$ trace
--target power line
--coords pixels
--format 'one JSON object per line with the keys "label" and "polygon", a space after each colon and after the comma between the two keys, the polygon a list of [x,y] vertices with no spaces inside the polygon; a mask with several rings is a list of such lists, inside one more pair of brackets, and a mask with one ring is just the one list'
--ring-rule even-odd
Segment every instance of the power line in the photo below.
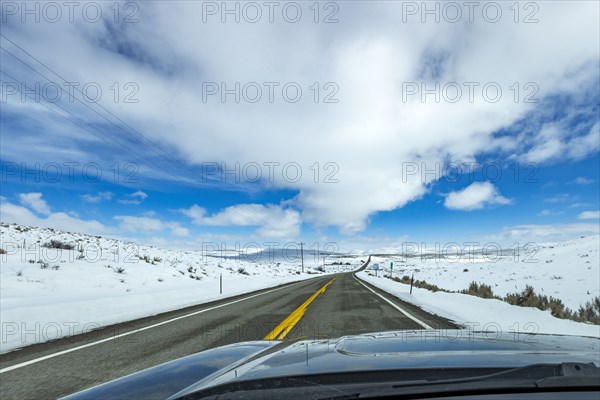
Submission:
{"label": "power line", "polygon": [[[99,107],[127,127],[135,134],[139,137],[144,139],[147,143],[151,144],[154,149],[156,149],[172,161],[179,165],[177,166],[183,166],[183,164],[163,149],[127,123],[99,103],[94,103]],[[26,54],[66,83],[66,79],[64,78],[51,68],[23,48],[0,32],[0,36],[8,41],[20,50]],[[4,50],[39,75],[51,82],[53,81],[41,73],[0,45],[0,47]],[[97,114],[116,126],[114,122],[110,121],[95,110],[93,109],[87,104],[78,99],[74,96],[79,102]],[[86,97],[81,90],[73,86],[75,90],[79,92],[82,96]],[[66,92],[64,88],[60,88],[65,92]]]}
{"label": "power line", "polygon": [[[73,121],[64,115],[59,113],[54,109],[42,102],[39,103],[35,102],[42,105],[49,110],[57,114],[94,135],[102,140],[107,141],[107,139],[113,142],[117,145],[132,153],[133,153],[140,157],[134,161],[144,163],[152,168],[152,165],[145,161],[143,156],[122,143],[118,141],[109,135],[103,132],[96,127],[85,121],[59,105],[55,103],[52,104],[79,121]],[[18,89],[22,94],[28,97],[33,95],[30,93],[34,92],[41,97],[44,97],[36,91],[32,89],[24,83],[19,81],[15,77],[0,69],[0,73],[5,75],[14,81],[22,84]],[[255,214],[243,208],[235,208],[232,212],[243,218],[251,218]],[[173,175],[166,171],[163,171],[168,175],[183,183],[188,183],[180,177],[176,175]],[[23,86],[27,89],[28,93],[23,92],[21,89]],[[84,124],[98,133],[95,133],[81,124]]]}
{"label": "power line", "polygon": [[[126,150],[135,154],[142,158],[143,156],[115,139],[109,135],[105,133],[83,120],[64,108],[59,105],[55,103],[51,103],[65,112],[88,126],[99,133],[101,135],[115,144],[122,147]],[[14,81],[21,83],[29,92],[28,93],[22,92],[21,87],[17,89],[24,95],[29,96],[33,92],[38,93],[32,89],[24,83],[17,80],[11,75],[4,71],[0,70],[0,72],[8,77]],[[54,112],[73,123],[75,123],[74,121],[70,120],[65,116],[61,114],[49,107],[44,103],[39,102],[41,105]],[[101,139],[104,140],[101,136],[87,129],[80,124],[76,123],[79,126]]]}
{"label": "power line", "polygon": [[[73,98],[90,110],[120,130],[130,135],[137,136],[140,142],[144,142],[164,159],[174,164],[177,168],[182,168],[186,170],[197,177],[197,172],[191,169],[186,165],[167,152],[161,147],[149,139],[137,130],[100,104],[94,103],[99,107],[129,129],[131,132],[124,129],[103,115],[75,96]],[[1,36],[12,44],[62,80],[64,83],[68,83],[66,79],[22,47],[4,35],[0,33]],[[49,82],[53,82],[51,79],[39,71],[7,49],[0,45],[0,48],[27,67]],[[88,97],[82,91],[75,86],[71,85],[74,89],[84,97]],[[206,176],[200,174],[201,181],[206,184]],[[62,91],[70,95],[64,88],[59,86]],[[229,184],[234,187],[239,188],[239,185]]]}
{"label": "power line", "polygon": [[[109,110],[97,103],[94,103],[107,113],[111,115],[125,126],[129,128],[130,132],[124,129],[75,96],[73,96],[77,101],[120,130],[131,135],[131,131],[139,138],[143,138],[145,142],[149,143],[154,150],[163,153],[161,157],[167,161],[173,162],[177,167],[184,168],[196,176],[197,173],[179,161],[159,146],[146,137],[141,133]],[[129,151],[140,156],[140,161],[144,160],[143,156],[88,123],[65,109],[53,103],[56,106],[73,117],[78,119],[98,132],[103,136]],[[0,36],[5,39],[37,62],[58,77],[65,83],[67,83],[66,79],[22,47],[1,33]],[[0,45],[1,49],[43,78],[52,83],[52,80],[27,63],[7,49]],[[231,210],[239,216],[247,219],[257,214],[245,208],[236,207]],[[182,183],[190,184],[181,178],[168,172],[166,173]],[[80,90],[72,85],[71,86],[83,96],[88,97]],[[2,72],[15,81],[19,81],[4,71]],[[65,89],[59,86],[63,92],[69,94]],[[44,104],[45,107],[55,112],[57,110],[53,110]],[[98,137],[99,136],[86,129],[89,132]],[[144,162],[152,168],[151,164]],[[201,176],[202,180],[205,177]],[[25,84],[28,90],[30,90]],[[63,115],[64,118],[68,118]]]}

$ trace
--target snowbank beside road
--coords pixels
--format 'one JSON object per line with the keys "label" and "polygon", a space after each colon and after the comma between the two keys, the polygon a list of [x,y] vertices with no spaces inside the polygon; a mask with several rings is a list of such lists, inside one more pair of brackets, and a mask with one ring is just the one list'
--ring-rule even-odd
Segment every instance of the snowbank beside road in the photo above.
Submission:
{"label": "snowbank beside road", "polygon": [[410,286],[381,276],[370,275],[368,271],[361,271],[356,274],[360,279],[405,301],[414,304],[431,313],[447,318],[472,330],[484,330],[510,332],[557,334],[600,337],[600,326],[565,320],[553,317],[549,311],[542,311],[536,308],[530,308],[514,306],[500,300],[483,298],[459,293],[434,292],[424,289],[413,287],[413,293],[409,294]]}

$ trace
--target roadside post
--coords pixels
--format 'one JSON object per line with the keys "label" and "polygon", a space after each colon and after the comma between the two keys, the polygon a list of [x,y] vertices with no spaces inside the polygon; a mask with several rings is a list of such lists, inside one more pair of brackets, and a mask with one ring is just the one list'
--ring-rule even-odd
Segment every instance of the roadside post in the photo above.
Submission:
{"label": "roadside post", "polygon": [[303,254],[303,244],[304,243],[300,242],[301,250],[301,259],[302,273],[304,273],[304,269]]}
{"label": "roadside post", "polygon": [[414,278],[414,274],[411,274],[410,290],[410,294],[412,294],[413,284]]}
{"label": "roadside post", "polygon": [[393,261],[391,261],[390,264],[390,277],[393,278]]}
{"label": "roadside post", "polygon": [[222,277],[223,279],[222,273],[220,273],[220,294],[222,294]]}

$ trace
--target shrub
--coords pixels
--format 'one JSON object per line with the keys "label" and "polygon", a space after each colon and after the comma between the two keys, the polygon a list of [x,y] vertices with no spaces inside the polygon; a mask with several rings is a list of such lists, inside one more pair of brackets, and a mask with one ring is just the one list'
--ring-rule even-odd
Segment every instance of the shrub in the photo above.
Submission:
{"label": "shrub", "polygon": [[584,306],[580,306],[576,316],[578,321],[586,322],[590,322],[597,325],[600,325],[600,296],[596,296],[595,298],[590,301],[586,302]]}
{"label": "shrub", "polygon": [[[452,292],[445,289],[441,288],[434,284],[431,284],[423,280],[414,280],[413,285],[415,287],[426,289],[435,292],[439,291],[448,292]],[[411,277],[407,275],[402,276],[402,278],[394,277],[389,276],[391,275],[384,275],[386,278],[394,280],[394,281],[409,285],[411,281]]]}
{"label": "shrub", "polygon": [[434,292],[441,291],[447,292],[447,290],[441,288],[434,284],[427,283],[426,281],[417,280],[416,279],[412,285],[419,288],[423,288]]}
{"label": "shrub", "polygon": [[526,307],[534,307],[543,310],[550,310],[552,315],[558,318],[567,319],[573,319],[573,313],[570,309],[566,307],[560,299],[537,294],[532,286],[526,285],[525,289],[520,292],[511,293],[505,296],[503,300],[511,304]]}
{"label": "shrub", "polygon": [[116,273],[121,274],[123,274],[125,271],[125,269],[121,267],[114,267],[113,269]]}
{"label": "shrub", "polygon": [[482,283],[480,284],[474,281],[472,281],[468,288],[469,289],[462,290],[461,293],[466,294],[477,296],[483,298],[494,298],[498,299],[500,298],[494,295],[491,286]]}
{"label": "shrub", "polygon": [[69,250],[73,250],[75,248],[73,245],[57,240],[50,240],[50,242],[48,242],[41,246],[45,247],[57,249]]}
{"label": "shrub", "polygon": [[237,272],[240,274],[247,275],[251,275],[244,269],[246,268],[241,267],[239,268],[238,268]]}
{"label": "shrub", "polygon": [[39,260],[38,263],[40,264],[40,268],[43,269],[47,269],[49,266],[49,264],[41,260]]}
{"label": "shrub", "polygon": [[0,248],[0,254],[7,254],[7,252],[4,248]]}
{"label": "shrub", "polygon": [[158,263],[162,262],[162,258],[161,258],[157,256],[153,258],[153,262],[157,262]]}
{"label": "shrub", "polygon": [[325,272],[325,270],[324,266],[318,266],[317,265],[316,270],[321,272]]}

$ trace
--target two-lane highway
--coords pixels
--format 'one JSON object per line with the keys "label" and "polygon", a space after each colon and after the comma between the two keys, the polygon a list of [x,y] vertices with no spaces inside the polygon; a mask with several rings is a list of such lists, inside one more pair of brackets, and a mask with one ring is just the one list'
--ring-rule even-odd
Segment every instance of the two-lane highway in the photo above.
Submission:
{"label": "two-lane highway", "polygon": [[222,345],[250,340],[293,340],[307,338],[335,338],[343,335],[391,330],[444,328],[451,329],[457,327],[445,319],[427,313],[412,305],[405,303],[358,280],[352,272],[318,277],[304,281],[226,299],[113,326],[88,334],[44,344],[32,346],[0,356],[0,399],[34,399],[59,397],[177,358]]}

